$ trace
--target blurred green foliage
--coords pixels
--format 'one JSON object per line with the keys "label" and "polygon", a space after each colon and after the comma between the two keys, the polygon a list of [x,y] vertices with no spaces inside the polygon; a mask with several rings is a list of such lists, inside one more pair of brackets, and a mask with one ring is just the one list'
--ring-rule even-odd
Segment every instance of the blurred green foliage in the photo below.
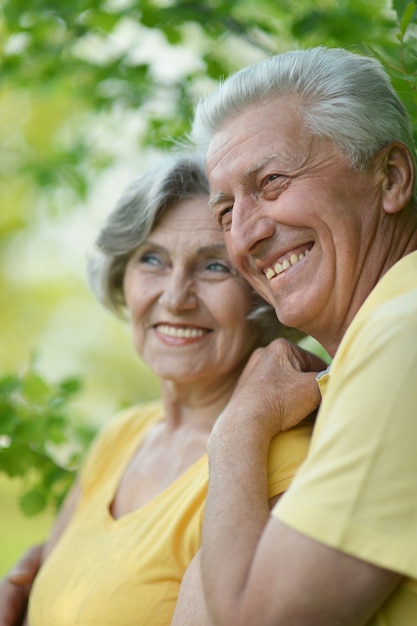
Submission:
{"label": "blurred green foliage", "polygon": [[[73,419],[73,398],[79,387],[77,379],[52,382],[31,366],[21,375],[7,373],[16,369],[21,372],[27,336],[35,345],[66,290],[74,290],[73,281],[50,281],[43,286],[17,283],[14,267],[22,264],[19,234],[29,233],[29,241],[38,224],[70,214],[78,203],[88,203],[96,179],[111,174],[122,153],[115,140],[104,141],[102,131],[110,118],[123,127],[129,119],[138,122],[128,136],[137,154],[163,150],[181,140],[189,130],[196,99],[213,88],[220,78],[245,65],[289,48],[319,45],[342,46],[357,52],[378,57],[390,73],[393,83],[409,112],[417,140],[417,3],[404,0],[257,0],[93,0],[0,0],[0,256],[12,259],[12,270],[6,271],[7,262],[0,264],[0,326],[8,329],[3,340],[4,377],[0,381],[0,471],[23,479],[24,488],[21,505],[26,514],[34,514],[49,504],[58,506],[72,481],[93,428],[86,425],[87,420]],[[119,392],[130,366],[124,370],[117,354],[120,341],[105,335],[113,361],[108,373],[114,395]],[[103,373],[103,356],[99,352],[92,366],[96,374]],[[73,291],[65,302],[69,310],[75,297]],[[39,261],[28,254],[30,267]],[[18,339],[11,345],[10,336],[13,331]]]}
{"label": "blurred green foliage", "polygon": [[[45,129],[40,144],[35,138],[30,120],[22,120],[21,129],[23,141],[9,163],[0,166],[8,174],[28,175],[43,189],[60,184],[80,198],[86,198],[91,182],[91,173],[105,169],[116,157],[110,146],[104,151],[78,123],[92,115],[97,116],[116,109],[127,112],[147,110],[147,127],[144,137],[138,137],[138,150],[150,145],[157,148],[166,148],[188,131],[196,98],[222,77],[249,62],[292,46],[339,45],[380,57],[388,69],[416,125],[417,44],[415,3],[404,0],[300,0],[295,4],[291,1],[213,0],[196,1],[190,0],[75,0],[70,3],[57,0],[3,0],[0,33],[0,87],[4,95],[30,91],[32,100],[43,107]],[[159,33],[161,46],[169,46],[175,51],[184,47],[194,51],[197,61],[183,71],[160,74],[154,70],[154,59],[141,53],[141,44],[151,30]],[[162,101],[166,105],[161,113],[157,107]],[[31,219],[34,214],[29,211],[26,218]]]}
{"label": "blurred green foliage", "polygon": [[84,422],[77,421],[71,413],[71,399],[80,389],[81,382],[75,378],[67,379],[54,384],[49,383],[32,368],[21,375],[8,375],[0,379],[0,471],[10,477],[21,477],[23,481],[23,491],[20,501],[21,510],[28,516],[36,514],[50,506],[57,511],[72,483],[84,452],[94,433],[94,429]]}

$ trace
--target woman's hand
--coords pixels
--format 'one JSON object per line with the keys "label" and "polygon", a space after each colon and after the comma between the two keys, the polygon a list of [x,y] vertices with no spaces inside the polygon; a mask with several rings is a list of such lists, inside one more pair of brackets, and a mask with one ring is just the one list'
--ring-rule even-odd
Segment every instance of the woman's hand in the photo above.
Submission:
{"label": "woman's hand", "polygon": [[41,563],[43,545],[41,544],[28,549],[22,557],[8,573],[3,579],[0,584],[0,626],[20,626],[23,622],[26,611],[28,598],[32,585]]}

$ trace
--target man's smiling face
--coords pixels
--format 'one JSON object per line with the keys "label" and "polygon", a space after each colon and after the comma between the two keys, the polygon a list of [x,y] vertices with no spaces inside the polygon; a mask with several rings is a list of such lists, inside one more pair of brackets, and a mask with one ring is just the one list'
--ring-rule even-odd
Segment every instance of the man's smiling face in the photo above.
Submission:
{"label": "man's smiling face", "polygon": [[307,130],[296,99],[286,96],[250,108],[227,121],[215,135],[208,150],[207,167],[212,191],[211,202],[216,217],[223,229],[229,254],[237,267],[250,282],[275,308],[281,322],[311,334],[323,342],[338,341],[358,308],[355,295],[362,292],[362,275],[380,213],[380,185],[373,169],[365,172],[355,172],[338,147],[330,140],[314,136]]}

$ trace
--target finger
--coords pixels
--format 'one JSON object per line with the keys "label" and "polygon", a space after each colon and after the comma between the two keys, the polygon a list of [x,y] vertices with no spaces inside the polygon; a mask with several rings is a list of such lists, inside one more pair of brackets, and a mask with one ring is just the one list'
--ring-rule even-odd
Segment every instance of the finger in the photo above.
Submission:
{"label": "finger", "polygon": [[9,583],[7,579],[0,584],[0,626],[17,626],[20,624],[26,610],[29,591],[26,587],[18,587]]}
{"label": "finger", "polygon": [[32,583],[40,566],[43,544],[39,544],[27,550],[20,560],[17,562],[9,572],[6,579],[12,584],[19,586],[23,586]]}
{"label": "finger", "polygon": [[284,362],[286,361],[297,370],[303,372],[313,372],[318,373],[327,367],[327,364],[320,357],[296,344],[291,343],[287,340],[281,338],[271,343],[270,345],[275,354],[280,355]]}
{"label": "finger", "polygon": [[317,373],[326,369],[327,365],[325,361],[317,355],[298,346],[297,346],[301,353],[304,367],[303,366],[303,371],[308,372],[313,372]]}

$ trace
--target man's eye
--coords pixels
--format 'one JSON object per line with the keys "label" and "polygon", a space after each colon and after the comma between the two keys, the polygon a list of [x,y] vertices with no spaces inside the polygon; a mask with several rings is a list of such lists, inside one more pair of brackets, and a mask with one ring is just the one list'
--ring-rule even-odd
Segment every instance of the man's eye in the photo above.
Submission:
{"label": "man's eye", "polygon": [[218,222],[223,231],[229,230],[231,226],[232,220],[232,213],[233,207],[231,206],[223,209],[218,212],[217,219]]}
{"label": "man's eye", "polygon": [[265,200],[274,200],[287,188],[289,184],[291,179],[287,176],[280,173],[275,172],[266,176],[262,181],[261,189],[260,189],[262,196]]}
{"label": "man's eye", "polygon": [[273,173],[266,177],[265,181],[266,183],[273,182],[279,178],[280,176],[279,174],[275,173]]}

